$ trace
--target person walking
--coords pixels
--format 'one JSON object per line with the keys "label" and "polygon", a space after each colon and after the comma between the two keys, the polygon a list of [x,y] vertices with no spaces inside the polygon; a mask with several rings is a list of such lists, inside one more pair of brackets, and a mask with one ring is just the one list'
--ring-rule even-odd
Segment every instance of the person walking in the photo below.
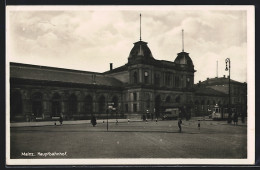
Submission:
{"label": "person walking", "polygon": [[243,113],[241,113],[241,122],[244,123],[245,123],[245,114]]}
{"label": "person walking", "polygon": [[200,120],[198,120],[198,128],[200,131]]}
{"label": "person walking", "polygon": [[181,133],[182,131],[182,127],[181,126],[182,122],[181,117],[178,121],[179,132]]}
{"label": "person walking", "polygon": [[145,118],[146,120],[144,113],[142,117],[143,121],[145,121]]}
{"label": "person walking", "polygon": [[92,124],[94,128],[96,124],[97,124],[96,119],[96,117],[94,116],[92,116],[91,120],[91,124]]}
{"label": "person walking", "polygon": [[63,122],[63,119],[62,114],[59,119],[59,120],[61,126]]}
{"label": "person walking", "polygon": [[233,119],[233,120],[235,127],[238,123],[238,117],[237,113],[235,113]]}

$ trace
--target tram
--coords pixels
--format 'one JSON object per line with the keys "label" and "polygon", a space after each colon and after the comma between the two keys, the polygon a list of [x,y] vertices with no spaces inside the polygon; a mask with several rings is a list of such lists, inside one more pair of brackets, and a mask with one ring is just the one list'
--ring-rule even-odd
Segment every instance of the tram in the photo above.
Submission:
{"label": "tram", "polygon": [[[228,114],[229,116],[228,109],[228,108],[221,107],[216,104],[213,109],[212,115],[212,119],[215,120],[228,119]],[[232,108],[232,111],[230,112],[234,113],[235,111],[234,109],[236,108]]]}
{"label": "tram", "polygon": [[179,108],[169,108],[165,109],[165,112],[163,112],[162,119],[162,120],[166,120],[166,119],[170,120],[175,119],[176,120],[179,116],[180,111]]}

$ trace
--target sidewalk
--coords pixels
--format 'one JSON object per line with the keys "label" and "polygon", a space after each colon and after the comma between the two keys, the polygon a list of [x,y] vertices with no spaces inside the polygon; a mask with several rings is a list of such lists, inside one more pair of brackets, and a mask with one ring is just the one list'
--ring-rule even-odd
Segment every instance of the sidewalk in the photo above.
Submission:
{"label": "sidewalk", "polygon": [[[10,127],[25,127],[42,126],[54,126],[55,121],[44,121],[40,122],[24,122],[10,123]],[[68,121],[63,121],[63,125],[67,125],[82,124],[90,124],[90,120],[70,120]],[[126,122],[129,120],[127,119],[118,119],[119,124],[120,123]],[[108,122],[115,123],[116,121],[116,119],[108,119]],[[130,119],[130,122],[142,121],[143,120],[135,119]],[[101,120],[97,120],[97,123],[103,123],[103,119],[99,119]],[[58,125],[60,124],[59,121],[56,121],[57,126]],[[105,118],[104,120],[105,124],[107,121]]]}

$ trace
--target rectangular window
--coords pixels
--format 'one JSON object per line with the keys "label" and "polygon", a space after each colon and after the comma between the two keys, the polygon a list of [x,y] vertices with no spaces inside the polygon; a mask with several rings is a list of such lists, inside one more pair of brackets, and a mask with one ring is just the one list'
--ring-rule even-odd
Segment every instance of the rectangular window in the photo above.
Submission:
{"label": "rectangular window", "polygon": [[133,104],[133,112],[137,112],[137,104]]}
{"label": "rectangular window", "polygon": [[160,76],[157,72],[157,74],[154,74],[154,79],[155,85],[159,86],[160,84]]}
{"label": "rectangular window", "polygon": [[128,112],[128,104],[125,104],[125,112]]}
{"label": "rectangular window", "polygon": [[133,100],[136,101],[137,101],[137,93],[133,93]]}
{"label": "rectangular window", "polygon": [[171,78],[171,73],[165,73],[165,84],[166,86],[170,86]]}
{"label": "rectangular window", "polygon": [[175,76],[175,87],[179,87],[180,85],[180,80],[179,76]]}

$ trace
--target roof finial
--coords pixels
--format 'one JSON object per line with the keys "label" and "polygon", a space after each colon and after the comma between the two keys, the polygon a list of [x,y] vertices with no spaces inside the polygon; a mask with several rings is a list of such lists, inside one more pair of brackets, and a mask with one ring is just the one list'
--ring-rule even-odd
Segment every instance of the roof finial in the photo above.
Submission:
{"label": "roof finial", "polygon": [[182,28],[182,52],[184,52],[184,30]]}
{"label": "roof finial", "polygon": [[141,12],[140,14],[140,42],[141,40]]}
{"label": "roof finial", "polygon": [[216,76],[218,79],[218,60],[215,62],[217,62],[216,69]]}

